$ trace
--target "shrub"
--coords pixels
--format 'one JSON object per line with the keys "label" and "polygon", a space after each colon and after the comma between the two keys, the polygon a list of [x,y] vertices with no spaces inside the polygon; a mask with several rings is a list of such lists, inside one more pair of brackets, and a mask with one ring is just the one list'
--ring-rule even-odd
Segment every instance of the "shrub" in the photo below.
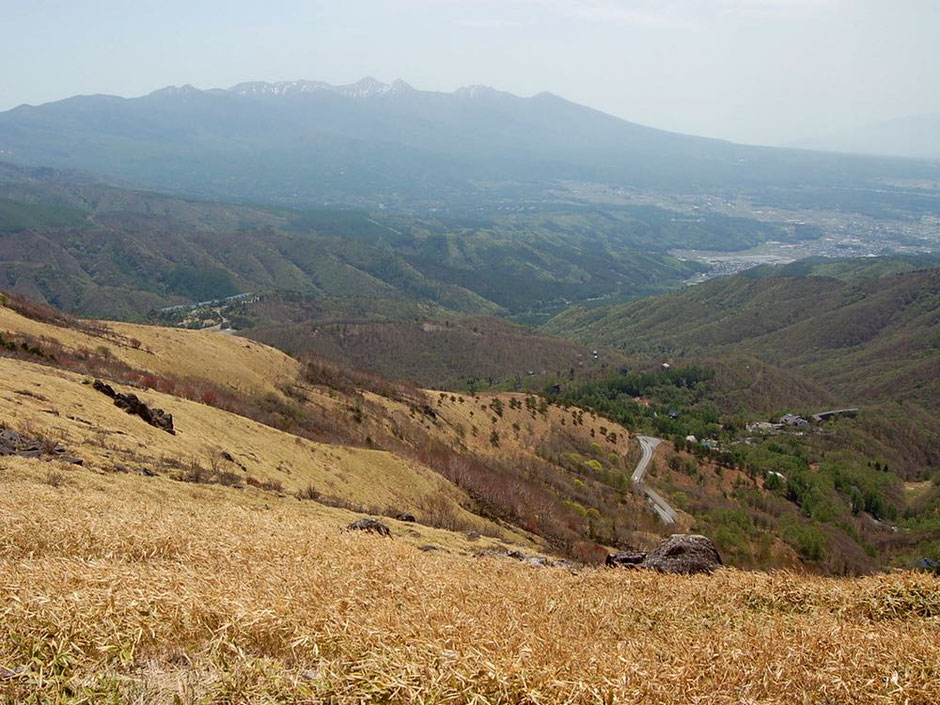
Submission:
{"label": "shrub", "polygon": [[825,535],[816,527],[808,524],[792,524],[783,530],[783,537],[785,541],[795,548],[802,558],[811,561],[818,561],[822,559],[825,553],[826,543]]}
{"label": "shrub", "polygon": [[321,493],[310,483],[308,486],[299,490],[295,494],[296,498],[302,500],[311,500],[316,501],[321,497]]}
{"label": "shrub", "polygon": [[62,487],[68,484],[68,480],[64,474],[55,470],[51,470],[46,474],[45,483],[50,486],[56,488]]}
{"label": "shrub", "polygon": [[283,492],[283,485],[281,481],[276,479],[272,479],[270,480],[266,480],[261,482],[261,489],[266,491],[277,492]]}
{"label": "shrub", "polygon": [[216,477],[216,481],[223,486],[236,487],[241,486],[241,478],[236,472],[225,470],[217,473]]}

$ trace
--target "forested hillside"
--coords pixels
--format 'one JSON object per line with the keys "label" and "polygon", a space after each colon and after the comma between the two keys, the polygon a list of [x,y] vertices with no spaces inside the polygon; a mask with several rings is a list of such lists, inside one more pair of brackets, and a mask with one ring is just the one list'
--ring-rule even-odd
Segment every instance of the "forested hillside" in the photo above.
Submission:
{"label": "forested hillside", "polygon": [[152,309],[249,292],[282,291],[314,296],[349,296],[428,303],[463,313],[510,315],[537,321],[575,301],[629,298],[668,290],[701,268],[697,263],[676,260],[668,251],[675,246],[746,248],[769,239],[786,239],[792,235],[785,227],[717,214],[691,217],[652,207],[602,209],[582,204],[483,212],[473,217],[441,214],[416,216],[329,209],[310,211],[246,207],[189,200],[108,185],[85,175],[4,165],[0,172],[0,285],[80,314],[138,318]]}
{"label": "forested hillside", "polygon": [[756,276],[748,274],[715,280],[668,295],[617,306],[570,310],[556,317],[542,329],[546,332],[611,346],[627,353],[639,353],[664,359],[749,354],[799,375],[829,390],[835,403],[845,405],[873,400],[912,401],[934,409],[940,396],[940,378],[937,374],[937,351],[940,346],[940,268],[845,281],[825,276]]}

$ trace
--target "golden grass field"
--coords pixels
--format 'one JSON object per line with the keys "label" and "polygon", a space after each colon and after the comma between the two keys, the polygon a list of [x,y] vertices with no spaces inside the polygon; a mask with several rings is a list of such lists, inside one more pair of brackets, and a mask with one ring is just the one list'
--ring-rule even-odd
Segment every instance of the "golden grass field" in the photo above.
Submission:
{"label": "golden grass field", "polygon": [[[479,544],[442,531],[389,521],[397,535],[392,539],[341,531],[353,514],[256,490],[188,485],[161,478],[108,474],[33,460],[0,460],[0,689],[4,702],[251,703],[349,702],[548,703],[940,703],[940,587],[936,578],[906,572],[846,580],[722,570],[712,576],[683,577],[598,568],[572,574],[562,568],[536,568],[507,559],[470,557]],[[415,547],[427,541],[448,549],[425,553]],[[49,485],[50,468],[65,478]]]}

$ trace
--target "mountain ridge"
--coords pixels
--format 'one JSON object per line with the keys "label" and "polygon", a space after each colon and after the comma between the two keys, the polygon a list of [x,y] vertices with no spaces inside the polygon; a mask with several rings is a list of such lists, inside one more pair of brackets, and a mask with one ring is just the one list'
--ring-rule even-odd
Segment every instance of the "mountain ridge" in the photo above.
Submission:
{"label": "mountain ridge", "polygon": [[819,189],[880,189],[884,198],[906,198],[902,192],[885,186],[885,179],[940,179],[939,166],[910,161],[746,146],[720,140],[679,134],[631,122],[544,92],[525,98],[487,87],[470,86],[448,93],[418,90],[400,81],[389,85],[369,78],[339,86],[316,81],[248,82],[225,89],[200,90],[189,85],[167,87],[140,97],[76,96],[38,106],[22,106],[0,114],[0,155],[19,163],[88,170],[158,188],[204,197],[314,205],[336,203],[405,208],[475,207],[490,203],[558,201],[573,183],[626,184],[646,188],[684,192],[720,192],[728,188],[772,198]]}

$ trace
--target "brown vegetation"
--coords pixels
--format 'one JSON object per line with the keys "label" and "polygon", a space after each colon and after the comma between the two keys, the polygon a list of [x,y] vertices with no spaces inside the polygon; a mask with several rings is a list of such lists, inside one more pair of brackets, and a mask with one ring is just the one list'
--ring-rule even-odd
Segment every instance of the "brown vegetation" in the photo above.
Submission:
{"label": "brown vegetation", "polygon": [[[194,488],[162,480],[147,484],[131,475],[111,476],[106,482],[86,470],[71,471],[72,484],[54,489],[28,460],[5,461],[0,476],[0,572],[5,578],[0,600],[0,696],[7,702],[376,702],[637,703],[906,703],[925,705],[937,702],[940,589],[932,576],[903,573],[848,580],[721,570],[709,578],[599,569],[572,574],[562,568],[539,568],[503,558],[472,558],[472,548],[438,531],[409,539],[406,526],[390,521],[395,539],[341,530],[357,516],[311,503],[224,488]],[[419,552],[418,542],[449,546],[450,551]]]}

